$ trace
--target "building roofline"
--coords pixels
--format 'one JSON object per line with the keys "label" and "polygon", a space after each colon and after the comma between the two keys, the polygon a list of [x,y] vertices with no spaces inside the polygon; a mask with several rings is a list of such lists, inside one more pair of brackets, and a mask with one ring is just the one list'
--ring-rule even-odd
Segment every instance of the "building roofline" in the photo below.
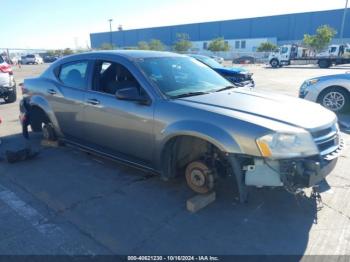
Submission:
{"label": "building roofline", "polygon": [[[238,21],[242,21],[254,19],[265,18],[271,18],[287,16],[296,15],[311,14],[320,13],[324,13],[332,11],[342,11],[345,9],[327,9],[329,10],[312,11],[295,13],[291,13],[275,15],[265,16],[250,17],[244,18],[231,19],[221,20],[208,21],[204,22],[198,22],[183,24],[177,24],[161,26],[153,27],[149,27],[135,28],[126,30],[118,31],[112,31],[112,33],[124,32],[128,32],[141,30],[150,29],[159,29],[173,27],[178,26],[182,26],[197,25],[215,23],[221,22]],[[102,31],[104,32],[100,32],[90,33],[90,35],[94,35],[110,33],[110,31]]]}

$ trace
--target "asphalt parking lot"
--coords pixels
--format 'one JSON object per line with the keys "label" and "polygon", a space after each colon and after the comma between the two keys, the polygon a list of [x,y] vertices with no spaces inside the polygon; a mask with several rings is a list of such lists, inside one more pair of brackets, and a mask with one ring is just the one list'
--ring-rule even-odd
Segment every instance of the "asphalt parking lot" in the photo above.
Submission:
{"label": "asphalt parking lot", "polygon": [[[182,178],[166,182],[157,177],[111,161],[87,154],[71,147],[41,147],[39,134],[32,137],[32,146],[40,150],[40,156],[32,160],[13,164],[0,161],[0,233],[0,254],[168,254],[206,254],[210,255],[239,254],[291,254],[296,255],[311,254],[316,255],[320,254],[337,255],[350,254],[350,164],[350,136],[345,129],[343,136],[348,146],[343,156],[339,159],[337,167],[321,186],[322,204],[310,196],[310,190],[306,190],[306,197],[296,197],[280,189],[251,189],[248,204],[237,204],[233,189],[228,183],[220,183],[217,193],[217,200],[211,205],[197,213],[192,214],[187,211],[185,205],[188,198],[193,196]],[[296,66],[288,68],[272,69],[261,66],[247,66],[254,74],[258,90],[270,91],[297,97],[299,87],[304,80],[311,77],[348,71],[350,67],[323,69]],[[18,102],[8,105],[0,104],[0,116],[4,120],[0,127],[0,136],[2,140],[0,147],[0,157],[8,149],[20,148],[24,143],[18,118]],[[18,84],[26,77],[37,76],[47,65],[33,65],[14,69]],[[350,122],[349,116],[340,116],[345,125]]]}

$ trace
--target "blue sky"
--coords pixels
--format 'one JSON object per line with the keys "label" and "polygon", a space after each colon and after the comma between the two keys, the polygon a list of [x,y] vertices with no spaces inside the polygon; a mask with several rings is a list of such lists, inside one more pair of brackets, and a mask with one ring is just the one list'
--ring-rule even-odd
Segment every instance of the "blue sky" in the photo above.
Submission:
{"label": "blue sky", "polygon": [[343,8],[346,0],[214,0],[103,0],[0,0],[1,20],[6,22],[6,26],[2,26],[0,33],[0,48],[45,48],[86,47],[89,42],[89,33],[109,30],[108,19],[113,18],[113,29],[116,30],[119,24],[123,25],[124,30],[129,29],[199,22],[231,19],[310,11]]}

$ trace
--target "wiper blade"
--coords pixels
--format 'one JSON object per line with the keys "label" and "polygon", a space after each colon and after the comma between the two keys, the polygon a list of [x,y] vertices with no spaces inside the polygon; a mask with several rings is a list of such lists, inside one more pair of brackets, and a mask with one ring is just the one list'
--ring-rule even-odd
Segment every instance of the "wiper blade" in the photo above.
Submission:
{"label": "wiper blade", "polygon": [[171,96],[171,98],[180,98],[194,96],[200,95],[209,94],[209,92],[204,92],[200,91],[202,92],[191,92],[178,95],[174,96]]}
{"label": "wiper blade", "polygon": [[214,91],[217,92],[218,92],[231,89],[233,88],[237,88],[237,86],[233,85],[229,85],[231,86],[227,86],[218,90]]}

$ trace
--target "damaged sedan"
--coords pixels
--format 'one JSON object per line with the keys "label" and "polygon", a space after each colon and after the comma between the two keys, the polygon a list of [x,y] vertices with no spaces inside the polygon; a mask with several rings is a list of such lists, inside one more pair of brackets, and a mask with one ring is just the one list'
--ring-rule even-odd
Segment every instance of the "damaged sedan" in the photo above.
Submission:
{"label": "damaged sedan", "polygon": [[248,186],[263,187],[283,187],[292,192],[315,185],[324,179],[334,168],[343,146],[335,114],[319,105],[301,99],[252,91],[234,87],[231,83],[207,66],[193,58],[166,52],[140,51],[104,51],[69,56],[55,62],[39,77],[25,80],[23,86],[24,98],[21,103],[21,118],[24,125],[30,125],[33,132],[43,132],[45,139],[59,140],[119,161],[157,173],[166,179],[183,175],[192,191],[204,194],[214,190],[216,180],[226,176],[233,176],[237,184],[241,202],[246,200]]}

